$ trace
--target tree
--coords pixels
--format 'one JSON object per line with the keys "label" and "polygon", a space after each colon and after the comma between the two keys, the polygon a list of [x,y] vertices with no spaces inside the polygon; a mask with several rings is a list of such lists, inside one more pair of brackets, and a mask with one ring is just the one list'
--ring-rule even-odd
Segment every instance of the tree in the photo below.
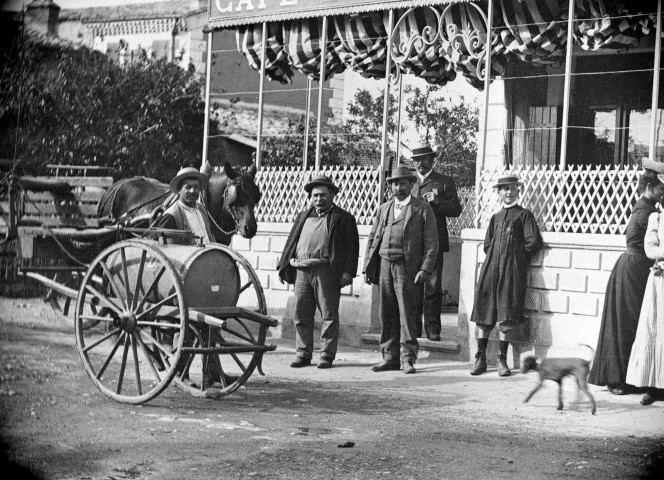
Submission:
{"label": "tree", "polygon": [[462,95],[456,102],[448,97],[436,96],[437,87],[428,85],[424,91],[419,88],[408,85],[404,90],[409,96],[406,107],[406,115],[422,140],[438,147],[435,169],[453,176],[459,186],[473,186],[475,179],[475,168],[477,152],[476,136],[479,128],[478,106],[468,103]]}
{"label": "tree", "polygon": [[[111,62],[107,56],[83,47],[75,49],[66,44],[23,34],[14,26],[13,35],[0,43],[0,66],[3,72],[0,85],[0,157],[24,156],[36,174],[42,172],[47,163],[108,166],[123,176],[140,174],[168,181],[182,165],[198,165],[201,159],[204,112],[200,86],[193,75],[164,60],[122,68]],[[8,36],[5,24],[2,36]]]}

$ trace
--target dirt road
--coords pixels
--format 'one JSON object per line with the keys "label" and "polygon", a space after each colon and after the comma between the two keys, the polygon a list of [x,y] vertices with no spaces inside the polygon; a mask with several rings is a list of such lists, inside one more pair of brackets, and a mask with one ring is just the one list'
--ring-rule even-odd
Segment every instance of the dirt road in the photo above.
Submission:
{"label": "dirt road", "polygon": [[265,378],[255,373],[243,389],[221,400],[197,399],[171,387],[146,406],[117,404],[99,393],[80,366],[71,324],[54,320],[38,302],[0,298],[0,393],[3,451],[3,472],[18,471],[21,475],[47,479],[255,479],[369,479],[376,478],[425,479],[641,478],[658,477],[664,464],[664,402],[643,408],[637,396],[614,397],[596,386],[592,391],[598,402],[598,415],[590,415],[588,402],[566,386],[565,411],[555,411],[555,390],[552,385],[540,391],[528,405],[520,402],[535,380],[530,376],[518,375],[500,380],[494,371],[476,378],[468,375],[468,364],[420,359],[416,375],[405,376],[400,372],[372,373],[368,367],[379,359],[378,353],[343,348],[332,370],[288,368],[293,355],[292,343],[283,342],[264,359]]}

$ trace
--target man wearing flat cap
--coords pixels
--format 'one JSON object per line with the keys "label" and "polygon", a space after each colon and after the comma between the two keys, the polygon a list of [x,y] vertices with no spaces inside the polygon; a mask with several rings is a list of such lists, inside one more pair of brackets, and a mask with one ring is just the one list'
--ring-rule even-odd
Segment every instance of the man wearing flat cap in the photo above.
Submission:
{"label": "man wearing flat cap", "polygon": [[[435,153],[428,144],[419,144],[412,148],[412,159],[416,165],[417,180],[414,185],[411,194],[418,199],[426,202],[431,206],[436,218],[439,243],[439,250],[430,282],[425,283],[422,313],[425,334],[429,340],[440,341],[441,325],[440,317],[443,297],[441,284],[443,267],[443,253],[449,251],[449,243],[447,227],[447,217],[457,217],[463,212],[457,193],[455,182],[451,176],[443,175],[433,170],[433,166],[435,159]],[[422,322],[418,316],[418,336],[422,335]]]}
{"label": "man wearing flat cap", "polygon": [[[170,191],[178,195],[178,200],[166,210],[156,223],[155,227],[177,230],[192,233],[196,236],[202,238],[205,244],[215,241],[206,209],[198,200],[202,190],[206,189],[208,184],[208,176],[193,167],[187,167],[180,170],[170,183]],[[175,238],[176,243],[196,243],[195,239],[183,235],[182,238]]]}
{"label": "man wearing flat cap", "polygon": [[380,342],[383,361],[371,368],[376,372],[402,369],[407,374],[414,373],[419,346],[417,335],[418,312],[421,308],[424,284],[428,282],[433,274],[439,246],[435,214],[429,204],[414,197],[411,192],[418,177],[402,166],[394,169],[387,181],[394,198],[380,206],[368,240],[363,271],[366,283],[379,285],[380,297],[379,314],[382,328]]}
{"label": "man wearing flat cap", "polygon": [[341,289],[351,284],[356,274],[359,255],[359,237],[355,219],[350,213],[335,205],[334,198],[340,189],[327,176],[316,175],[303,187],[311,200],[311,206],[297,215],[277,267],[281,281],[294,285],[294,322],[296,330],[296,358],[289,366],[298,368],[311,365],[314,346],[314,316],[317,307],[322,316],[322,327],[320,337],[320,357],[318,368],[330,368],[336,356],[339,333],[339,306]]}

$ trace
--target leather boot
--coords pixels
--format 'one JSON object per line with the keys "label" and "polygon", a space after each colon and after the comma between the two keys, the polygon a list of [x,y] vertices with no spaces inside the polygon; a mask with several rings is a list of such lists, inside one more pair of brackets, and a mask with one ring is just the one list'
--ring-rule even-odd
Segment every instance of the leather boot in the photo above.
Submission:
{"label": "leather boot", "polygon": [[486,360],[485,351],[478,351],[475,356],[476,360],[475,363],[471,369],[470,372],[471,375],[479,375],[487,371],[487,365]]}
{"label": "leather boot", "polygon": [[507,365],[506,360],[506,355],[503,354],[499,354],[498,357],[499,362],[498,367],[498,375],[502,377],[506,377],[511,375],[511,372]]}

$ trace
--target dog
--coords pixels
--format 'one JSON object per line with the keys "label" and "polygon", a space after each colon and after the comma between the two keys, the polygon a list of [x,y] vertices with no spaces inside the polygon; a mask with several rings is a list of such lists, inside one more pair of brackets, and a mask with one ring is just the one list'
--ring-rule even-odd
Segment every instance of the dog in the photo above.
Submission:
{"label": "dog", "polygon": [[[587,360],[580,358],[547,358],[541,359],[535,355],[530,355],[524,358],[520,371],[524,374],[532,370],[539,372],[539,384],[524,398],[523,403],[527,403],[532,397],[541,387],[544,380],[551,380],[557,382],[559,386],[557,410],[563,410],[562,391],[562,379],[570,375],[575,377],[578,387],[590,400],[592,407],[591,412],[594,416],[596,412],[596,402],[592,395],[588,389],[587,380],[590,370],[591,360]],[[594,351],[589,345],[583,345],[591,350],[594,357]]]}

